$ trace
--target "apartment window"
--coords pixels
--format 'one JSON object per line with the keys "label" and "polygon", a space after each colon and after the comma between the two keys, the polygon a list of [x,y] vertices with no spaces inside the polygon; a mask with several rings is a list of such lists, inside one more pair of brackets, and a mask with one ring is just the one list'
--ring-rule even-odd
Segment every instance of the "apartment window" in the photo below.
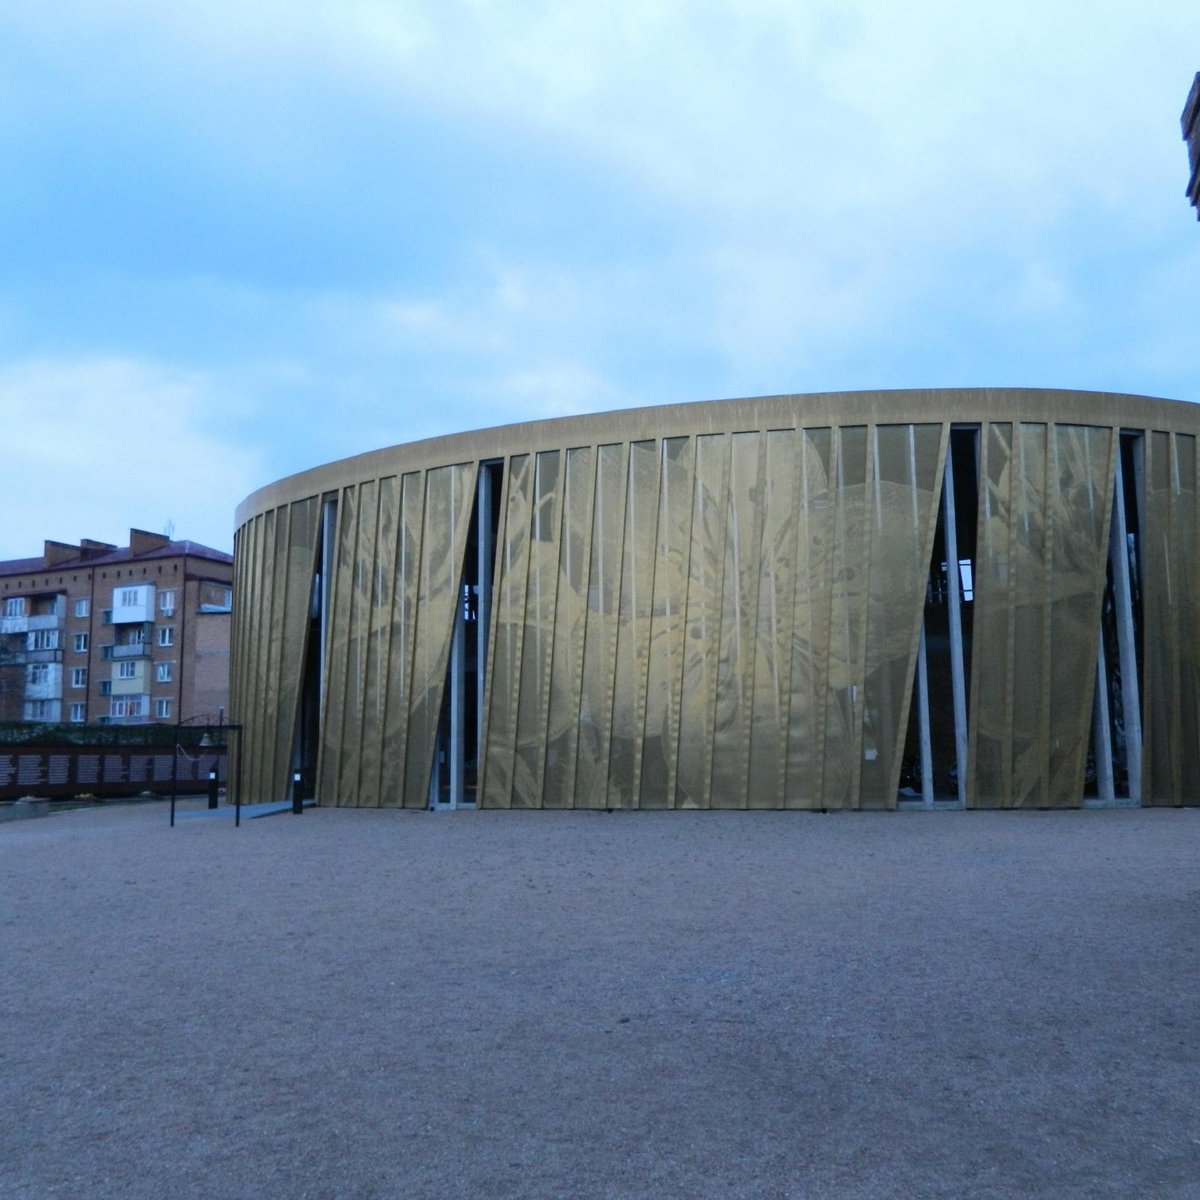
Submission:
{"label": "apartment window", "polygon": [[137,606],[140,601],[139,589],[134,588],[118,589],[117,607],[128,607]]}
{"label": "apartment window", "polygon": [[159,592],[159,608],[161,613],[165,616],[170,616],[175,612],[176,594],[175,590],[165,590]]}
{"label": "apartment window", "polygon": [[85,618],[89,616],[90,612],[90,598],[82,598],[76,600],[74,604],[74,615],[78,618]]}
{"label": "apartment window", "polygon": [[155,714],[157,719],[167,719],[171,718],[172,700],[169,698],[157,699],[155,703]]}
{"label": "apartment window", "polygon": [[74,635],[74,650],[77,652],[86,652],[89,647],[89,633],[78,633]]}
{"label": "apartment window", "polygon": [[171,682],[173,675],[173,664],[169,662],[164,662],[156,664],[156,681],[162,683]]}
{"label": "apartment window", "polygon": [[110,716],[116,718],[122,718],[126,716],[128,711],[128,701],[124,698],[112,700],[110,706]]}
{"label": "apartment window", "polygon": [[76,702],[71,704],[70,709],[70,719],[71,723],[84,723],[86,715],[86,704],[82,702]]}
{"label": "apartment window", "polygon": [[102,624],[109,625],[113,623],[113,609],[102,610]]}
{"label": "apartment window", "polygon": [[88,673],[87,668],[72,668],[71,685],[74,688],[83,688],[87,686],[87,679]]}
{"label": "apartment window", "polygon": [[59,712],[56,701],[46,700],[25,701],[24,707],[25,719],[33,721],[49,721],[58,719]]}
{"label": "apartment window", "polygon": [[30,664],[27,669],[27,678],[29,686],[37,686],[49,683],[49,666],[46,664]]}
{"label": "apartment window", "polygon": [[100,684],[100,694],[103,696],[107,696],[111,695],[112,683],[110,680],[103,680]]}
{"label": "apartment window", "polygon": [[132,679],[136,677],[138,663],[128,660],[117,662],[117,673],[116,678],[121,679]]}
{"label": "apartment window", "polygon": [[25,601],[25,597],[10,597],[5,600],[4,616],[8,617],[21,617],[26,614]]}
{"label": "apartment window", "polygon": [[130,631],[128,639],[128,644],[145,644],[146,640],[146,632],[145,628],[135,628]]}
{"label": "apartment window", "polygon": [[29,632],[26,636],[27,650],[33,651],[58,649],[59,640],[59,630],[37,630]]}
{"label": "apartment window", "polygon": [[158,645],[162,647],[171,647],[174,643],[174,627],[170,626],[161,626],[158,632]]}
{"label": "apartment window", "polygon": [[101,647],[101,657],[105,660],[111,660],[114,656],[114,645],[105,645]]}
{"label": "apartment window", "polygon": [[113,698],[110,703],[110,716],[118,718],[123,717],[137,717],[146,715],[144,703],[145,698],[140,696]]}

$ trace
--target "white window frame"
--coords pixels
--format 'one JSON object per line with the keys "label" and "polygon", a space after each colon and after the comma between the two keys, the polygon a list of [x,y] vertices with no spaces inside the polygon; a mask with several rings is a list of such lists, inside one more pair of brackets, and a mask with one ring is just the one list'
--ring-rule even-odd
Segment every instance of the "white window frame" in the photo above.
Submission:
{"label": "white window frame", "polygon": [[175,630],[174,626],[160,626],[158,632],[158,645],[161,647],[170,647],[174,645],[174,634]]}
{"label": "white window frame", "polygon": [[74,615],[78,618],[87,618],[90,614],[90,598],[80,598],[75,600],[74,607]]}
{"label": "white window frame", "polygon": [[165,616],[170,616],[174,614],[176,603],[176,593],[174,589],[167,589],[159,592],[159,610]]}
{"label": "white window frame", "polygon": [[116,678],[122,680],[133,679],[137,677],[137,662],[128,660],[121,660],[117,662],[117,669]]}
{"label": "white window frame", "polygon": [[26,646],[28,651],[54,650],[59,648],[59,631],[56,629],[30,630],[26,635]]}
{"label": "white window frame", "polygon": [[138,606],[142,602],[139,589],[135,588],[123,588],[117,589],[117,607],[133,607]]}
{"label": "white window frame", "polygon": [[155,702],[155,714],[157,719],[170,719],[171,715],[172,702],[172,698],[158,698]]}
{"label": "white window frame", "polygon": [[22,596],[6,598],[5,602],[4,617],[22,617],[26,615],[26,599]]}
{"label": "white window frame", "polygon": [[49,664],[41,663],[28,664],[27,671],[27,682],[29,686],[42,686],[49,683]]}
{"label": "white window frame", "polygon": [[88,669],[85,667],[72,668],[71,688],[87,688],[87,683]]}
{"label": "white window frame", "polygon": [[173,681],[173,662],[160,662],[156,664],[156,681],[160,683],[169,683]]}
{"label": "white window frame", "polygon": [[85,632],[74,634],[74,651],[80,653],[88,652],[89,647],[89,634]]}
{"label": "white window frame", "polygon": [[86,719],[86,702],[72,702],[70,709],[70,723],[84,723]]}

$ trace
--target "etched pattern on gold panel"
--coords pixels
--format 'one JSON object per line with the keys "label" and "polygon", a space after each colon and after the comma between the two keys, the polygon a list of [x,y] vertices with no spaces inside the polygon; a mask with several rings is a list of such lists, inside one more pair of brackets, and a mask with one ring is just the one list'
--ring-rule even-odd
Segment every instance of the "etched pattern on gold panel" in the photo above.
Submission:
{"label": "etched pattern on gold panel", "polygon": [[976,569],[968,803],[985,807],[1078,805],[1082,790],[1095,671],[1079,664],[1094,666],[1105,574],[1108,515],[1111,508],[1113,437],[1109,428],[993,423],[985,429]]}
{"label": "etched pattern on gold panel", "polygon": [[558,577],[548,712],[542,806],[549,808],[571,808],[575,802],[575,779],[579,732],[579,718],[587,613],[588,573],[591,545],[595,455],[594,447],[578,447],[567,450],[561,535],[559,542]]}
{"label": "etched pattern on gold panel", "polygon": [[911,694],[937,513],[939,470],[944,440],[943,427],[933,424],[875,426],[874,480],[871,501],[869,562],[870,566],[863,701],[862,761],[858,801],[863,808],[894,808]]}
{"label": "etched pattern on gold panel", "polygon": [[[380,775],[381,804],[390,808],[405,804],[404,786],[409,746],[408,726],[416,628],[420,589],[420,561],[424,511],[424,475],[418,471],[403,474],[399,486],[399,507],[390,621],[391,632],[387,655],[386,705],[383,722],[383,745]],[[414,797],[410,803],[415,807],[423,807],[428,797]],[[381,514],[389,507],[390,501],[385,499]]]}
{"label": "etched pattern on gold panel", "polygon": [[710,808],[711,802],[713,735],[718,663],[714,648],[719,646],[724,575],[730,439],[725,434],[707,434],[696,437],[696,460],[689,558],[689,568],[675,808]]}
{"label": "etched pattern on gold panel", "polygon": [[512,807],[541,808],[546,754],[551,671],[553,656],[559,570],[559,543],[562,503],[561,451],[553,450],[537,454],[534,467],[533,503],[529,536],[528,568],[520,662],[520,681],[512,790]]}
{"label": "etched pattern on gold panel", "polygon": [[969,739],[968,805],[987,807],[1005,806],[1012,792],[1011,740],[1013,693],[1013,597],[1014,573],[1012,564],[1013,508],[1013,424],[993,421],[981,430],[982,460],[980,478],[976,560],[974,576],[974,611]]}
{"label": "etched pattern on gold panel", "polygon": [[326,667],[326,683],[321,724],[318,799],[324,805],[352,804],[353,797],[343,797],[340,792],[340,782],[345,751],[343,739],[354,560],[357,531],[357,486],[343,488],[337,505],[336,538],[327,622],[328,638],[325,649]]}
{"label": "etched pattern on gold panel", "polygon": [[753,808],[780,808],[785,801],[794,612],[797,568],[796,559],[802,488],[800,449],[802,434],[795,429],[769,430],[765,435],[765,468],[760,495],[762,510],[761,550],[758,563],[757,607],[752,685],[753,701],[747,770],[747,806]]}
{"label": "etched pattern on gold panel", "polygon": [[658,809],[674,806],[686,624],[686,612],[693,491],[693,443],[691,437],[664,438],[660,452],[660,480],[654,582],[639,799],[641,808]]}
{"label": "etched pattern on gold panel", "polygon": [[608,805],[608,779],[613,709],[613,698],[624,535],[627,445],[615,443],[598,446],[589,573],[575,790],[575,806],[581,808],[602,808]]}
{"label": "etched pattern on gold panel", "polygon": [[389,684],[389,646],[392,634],[392,614],[394,595],[399,483],[394,475],[379,480],[377,486],[377,515],[370,547],[363,543],[368,574],[369,610],[364,658],[363,707],[362,711],[363,733],[358,804],[364,807],[378,807],[386,801],[382,785],[382,750],[385,738]]}
{"label": "etched pattern on gold panel", "polygon": [[786,806],[798,808],[817,808],[823,804],[823,773],[828,685],[829,632],[832,596],[832,550],[834,538],[834,498],[833,431],[830,427],[799,430],[800,503],[797,512],[797,546],[791,652],[790,699],[788,713]]}
{"label": "etched pattern on gold panel", "polygon": [[467,542],[477,473],[476,462],[430,469],[425,476],[425,507],[420,558],[419,585],[409,706],[408,735],[403,803],[407,807],[424,807],[428,802],[438,722],[444,693],[451,638],[460,600],[463,561]]}
{"label": "etched pattern on gold panel", "polygon": [[[263,514],[259,545],[261,557],[258,574],[258,609],[263,615],[267,633],[257,640],[255,665],[256,681],[255,711],[269,710],[271,696],[275,689],[270,673],[272,602],[277,568],[275,531],[278,513],[274,508]],[[255,722],[256,735],[251,742],[250,776],[254,781],[254,796],[257,801],[268,801],[276,798],[268,793],[270,749],[270,723]]]}
{"label": "etched pattern on gold panel", "polygon": [[1106,579],[1108,536],[1112,505],[1114,434],[1108,427],[1052,425],[1053,442],[1050,577],[1050,662],[1047,728],[1048,759],[1046,804],[1057,807],[1078,806],[1082,798],[1092,714],[1096,656],[1099,648],[1100,613]]}
{"label": "etched pattern on gold panel", "polygon": [[361,763],[367,737],[364,721],[367,658],[370,611],[372,566],[376,549],[375,536],[377,513],[377,480],[367,480],[360,485],[357,501],[357,528],[354,538],[349,592],[345,597],[348,607],[341,609],[348,628],[345,669],[345,704],[343,722],[343,754],[338,787],[339,804],[358,807],[364,803],[361,791]]}
{"label": "etched pattern on gold panel", "polygon": [[837,428],[835,443],[837,484],[833,497],[834,512],[825,725],[822,798],[823,806],[835,809],[857,807],[862,718],[866,617],[870,565],[866,521],[870,501],[872,444],[867,426]]}
{"label": "etched pattern on gold panel", "polygon": [[1148,766],[1149,786],[1143,792],[1144,805],[1196,803],[1200,789],[1200,771],[1197,764],[1198,697],[1200,652],[1195,591],[1198,585],[1196,448],[1193,436],[1156,431],[1147,436],[1145,450],[1145,520],[1143,526],[1143,579],[1145,682],[1144,763]]}
{"label": "etched pattern on gold panel", "polygon": [[648,659],[650,644],[659,483],[659,450],[655,441],[637,441],[630,444],[624,530],[614,688],[617,699],[612,708],[612,728],[609,760],[608,807],[618,808],[637,807],[644,728]]}
{"label": "etched pattern on gold panel", "polygon": [[[278,627],[281,649],[275,670],[278,680],[278,694],[275,706],[274,752],[271,777],[265,792],[280,800],[288,795],[290,766],[299,715],[303,670],[307,652],[317,536],[318,500],[312,497],[290,504],[286,550],[280,550],[279,559],[285,569],[282,597],[276,605],[275,623]],[[264,712],[264,726],[269,726],[268,714]]]}
{"label": "etched pattern on gold panel", "polygon": [[529,562],[529,536],[533,475],[533,463],[530,455],[516,455],[510,459],[505,472],[505,513],[498,542],[490,658],[489,705],[483,799],[485,806],[507,808],[512,805],[514,762],[521,681],[522,643]]}
{"label": "etched pattern on gold panel", "polygon": [[748,758],[754,703],[753,695],[765,461],[765,436],[760,432],[733,434],[731,440],[722,586],[719,595],[721,619],[717,642],[717,668],[713,728],[710,805],[715,808],[745,808]]}

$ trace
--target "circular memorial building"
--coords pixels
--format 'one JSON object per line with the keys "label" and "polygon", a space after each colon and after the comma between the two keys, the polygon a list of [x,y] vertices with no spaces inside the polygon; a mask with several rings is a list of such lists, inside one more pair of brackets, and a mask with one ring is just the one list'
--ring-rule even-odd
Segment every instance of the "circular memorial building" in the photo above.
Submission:
{"label": "circular memorial building", "polygon": [[243,800],[283,800],[299,791],[325,805],[522,808],[745,808],[1040,807],[1200,803],[1200,406],[1125,395],[1014,388],[793,395],[688,404],[527,423],[382,449],[306,471],[256,491],[237,510],[232,709],[244,729],[236,775]]}

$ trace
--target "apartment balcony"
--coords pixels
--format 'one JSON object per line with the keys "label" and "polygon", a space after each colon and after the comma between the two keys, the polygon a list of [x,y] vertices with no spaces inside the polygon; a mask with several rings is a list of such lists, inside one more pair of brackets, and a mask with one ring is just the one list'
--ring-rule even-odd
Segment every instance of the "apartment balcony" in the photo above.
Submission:
{"label": "apartment balcony", "polygon": [[24,699],[29,700],[60,700],[62,696],[62,674],[52,674],[48,680],[37,683],[27,683],[24,692]]}
{"label": "apartment balcony", "polygon": [[61,648],[54,649],[22,650],[13,658],[27,664],[54,663],[61,663],[63,659],[63,652]]}
{"label": "apartment balcony", "polygon": [[152,649],[150,643],[132,643],[111,646],[111,655],[104,655],[105,658],[119,659],[140,658],[150,658]]}
{"label": "apartment balcony", "polygon": [[35,615],[24,618],[27,622],[26,631],[50,630],[63,628],[64,619],[62,611],[48,614]]}
{"label": "apartment balcony", "polygon": [[33,614],[25,614],[17,616],[0,616],[0,635],[9,634],[23,634],[33,631],[62,629],[65,612],[65,603],[59,597],[51,607],[52,611]]}

